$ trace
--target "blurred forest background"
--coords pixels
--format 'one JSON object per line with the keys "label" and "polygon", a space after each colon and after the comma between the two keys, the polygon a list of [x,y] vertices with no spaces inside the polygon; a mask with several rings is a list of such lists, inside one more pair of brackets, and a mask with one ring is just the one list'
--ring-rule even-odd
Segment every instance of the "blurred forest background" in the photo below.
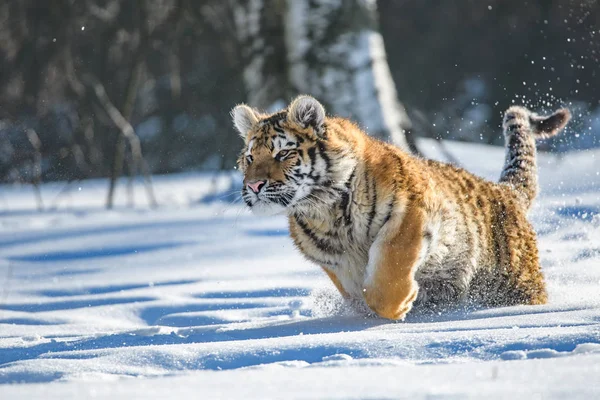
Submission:
{"label": "blurred forest background", "polygon": [[115,179],[122,174],[160,174],[195,169],[216,170],[233,168],[241,143],[231,124],[229,110],[240,101],[265,110],[279,109],[298,93],[312,94],[325,104],[328,111],[355,119],[372,134],[418,153],[418,137],[502,144],[500,125],[502,111],[515,102],[543,112],[565,104],[575,110],[576,122],[567,136],[545,145],[544,150],[561,152],[600,146],[600,92],[598,88],[600,45],[600,5],[595,1],[549,0],[530,1],[516,0],[397,1],[383,0],[0,0],[0,181],[37,183],[50,180],[72,181],[92,177],[112,177],[108,201],[110,206]]}

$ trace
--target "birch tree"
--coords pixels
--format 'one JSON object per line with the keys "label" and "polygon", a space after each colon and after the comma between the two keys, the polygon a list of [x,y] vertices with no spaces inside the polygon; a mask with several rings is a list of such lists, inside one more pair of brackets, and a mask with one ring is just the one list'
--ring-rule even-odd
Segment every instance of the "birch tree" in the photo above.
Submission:
{"label": "birch tree", "polygon": [[395,86],[388,65],[382,37],[378,30],[376,2],[372,0],[248,0],[236,2],[234,9],[239,37],[242,44],[245,65],[244,74],[248,102],[254,106],[268,109],[285,103],[292,97],[301,93],[309,94],[319,99],[326,107],[329,113],[353,119],[371,135],[391,142],[409,151],[406,133],[411,127],[410,121],[402,104],[398,101]]}

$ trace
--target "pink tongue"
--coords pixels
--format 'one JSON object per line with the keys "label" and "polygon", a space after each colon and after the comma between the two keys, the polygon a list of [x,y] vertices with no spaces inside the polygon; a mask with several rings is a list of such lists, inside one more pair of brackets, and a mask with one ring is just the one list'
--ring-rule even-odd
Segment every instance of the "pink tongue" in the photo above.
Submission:
{"label": "pink tongue", "polygon": [[259,191],[260,186],[263,185],[263,182],[258,182],[254,183],[249,183],[248,185],[255,193]]}

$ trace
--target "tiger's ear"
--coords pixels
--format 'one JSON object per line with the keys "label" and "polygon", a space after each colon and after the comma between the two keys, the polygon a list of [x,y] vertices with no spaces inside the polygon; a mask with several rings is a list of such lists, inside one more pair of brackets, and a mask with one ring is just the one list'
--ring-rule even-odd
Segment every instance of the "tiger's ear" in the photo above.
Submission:
{"label": "tiger's ear", "polygon": [[244,140],[251,129],[259,120],[259,113],[252,108],[244,104],[240,104],[233,108],[230,114],[231,114],[233,120],[233,124],[240,134]]}
{"label": "tiger's ear", "polygon": [[317,100],[310,96],[306,95],[302,95],[293,100],[289,107],[288,114],[288,119],[289,121],[298,125],[304,129],[312,127],[316,135],[322,139],[323,129],[325,121],[325,111],[323,106]]}

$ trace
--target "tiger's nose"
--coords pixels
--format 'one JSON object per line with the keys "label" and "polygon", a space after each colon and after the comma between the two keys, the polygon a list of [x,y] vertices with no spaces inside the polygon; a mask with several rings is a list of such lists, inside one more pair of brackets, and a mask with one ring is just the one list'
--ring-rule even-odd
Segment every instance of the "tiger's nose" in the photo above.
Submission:
{"label": "tiger's nose", "polygon": [[266,182],[267,181],[261,180],[259,181],[249,182],[247,185],[253,192],[258,194],[260,192],[261,188],[265,186]]}

